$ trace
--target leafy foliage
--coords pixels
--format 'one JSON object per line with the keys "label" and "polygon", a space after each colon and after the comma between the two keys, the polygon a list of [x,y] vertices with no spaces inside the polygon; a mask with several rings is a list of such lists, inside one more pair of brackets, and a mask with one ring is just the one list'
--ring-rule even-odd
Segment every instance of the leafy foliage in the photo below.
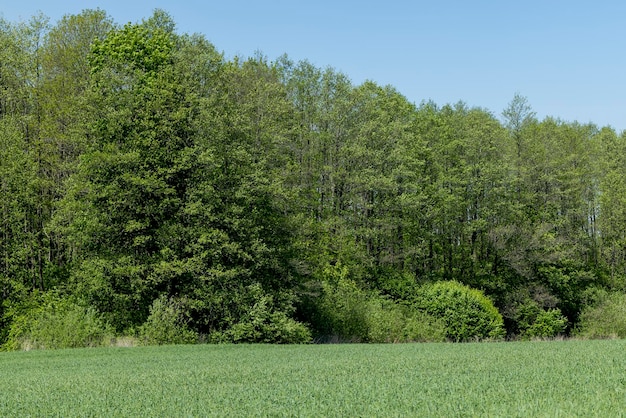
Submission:
{"label": "leafy foliage", "polygon": [[491,300],[478,290],[470,288],[455,281],[443,281],[425,285],[419,290],[414,303],[416,307],[441,320],[445,323],[446,337],[453,341],[497,340],[503,338],[505,333],[503,319]]}
{"label": "leafy foliage", "polygon": [[[0,342],[14,339],[22,305],[45,306],[37,292],[56,292],[121,333],[141,329],[145,342],[158,343],[202,340],[240,342],[307,342],[313,334],[317,339],[388,342],[444,339],[459,341],[502,337],[501,313],[508,338],[549,337],[589,328],[598,306],[584,297],[590,288],[619,293],[626,287],[625,214],[626,132],[551,118],[538,120],[526,98],[516,93],[499,121],[491,112],[464,104],[411,103],[393,88],[370,81],[354,86],[347,76],[331,68],[322,70],[305,61],[294,63],[286,55],[273,62],[260,54],[228,60],[203,36],[177,33],[174,20],[161,9],[142,22],[117,25],[101,10],[86,10],[52,24],[42,14],[16,24],[0,20]],[[620,303],[606,303],[606,316]]]}
{"label": "leafy foliage", "polygon": [[150,314],[145,322],[139,328],[138,332],[141,342],[147,345],[178,344],[193,343],[198,340],[197,334],[188,328],[179,302],[161,296],[154,301],[150,309]]}
{"label": "leafy foliage", "polygon": [[326,271],[335,277],[323,283],[315,300],[311,301],[313,311],[310,315],[313,327],[317,334],[317,339],[321,341],[344,342],[374,342],[378,343],[407,342],[442,341],[446,338],[444,323],[426,313],[398,303],[374,291],[363,290],[353,281],[346,277],[347,269],[341,266],[336,266]]}
{"label": "leafy foliage", "polygon": [[549,338],[564,334],[567,324],[567,319],[564,317],[559,309],[551,309],[546,311],[542,311],[538,313],[534,321],[525,331],[523,335],[530,338]]}
{"label": "leafy foliage", "polygon": [[588,338],[626,338],[626,295],[621,292],[600,292],[594,303],[587,306],[582,311],[576,335]]}
{"label": "leafy foliage", "polygon": [[[514,316],[517,326],[516,330],[521,338],[525,339],[540,338],[551,338],[564,334],[568,324],[567,318],[563,316],[560,308],[541,306],[536,300],[528,299],[516,307]],[[544,301],[544,305],[553,305],[548,301]],[[535,293],[535,297],[539,296]]]}
{"label": "leafy foliage", "polygon": [[41,294],[33,294],[27,303],[17,307],[11,322],[5,347],[10,350],[51,349],[105,346],[109,345],[114,335],[113,329],[105,323],[101,317],[93,308],[81,306],[67,298],[62,298],[57,294],[48,292]]}
{"label": "leafy foliage", "polygon": [[247,304],[250,308],[241,316],[240,320],[225,331],[216,331],[209,336],[210,341],[217,342],[297,344],[306,343],[311,340],[310,330],[303,324],[293,319],[279,306],[271,295],[265,294],[259,284],[249,286],[249,294],[254,300]]}

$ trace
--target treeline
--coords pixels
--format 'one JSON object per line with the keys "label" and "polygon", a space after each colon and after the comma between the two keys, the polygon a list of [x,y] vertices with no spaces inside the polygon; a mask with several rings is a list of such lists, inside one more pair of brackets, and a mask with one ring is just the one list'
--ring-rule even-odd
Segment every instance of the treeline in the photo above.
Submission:
{"label": "treeline", "polygon": [[626,135],[610,128],[549,118],[538,120],[524,97],[516,95],[499,119],[489,111],[464,105],[412,104],[395,89],[368,81],[356,87],[343,73],[283,57],[271,63],[264,56],[227,60],[201,35],[178,34],[170,15],[159,10],[140,23],[119,26],[103,10],[86,10],[52,24],[41,14],[21,23],[0,22],[0,343],[6,349],[107,344],[124,336],[145,343],[196,342],[417,341],[550,337],[558,335],[626,336]]}

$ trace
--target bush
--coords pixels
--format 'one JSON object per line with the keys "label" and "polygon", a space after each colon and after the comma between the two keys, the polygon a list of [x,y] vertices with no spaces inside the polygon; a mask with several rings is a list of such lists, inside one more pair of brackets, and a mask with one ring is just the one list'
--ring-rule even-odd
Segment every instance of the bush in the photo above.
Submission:
{"label": "bush", "polygon": [[443,323],[422,312],[416,311],[408,306],[403,306],[375,292],[361,289],[352,280],[341,278],[333,283],[323,283],[319,296],[315,301],[315,313],[312,319],[320,341],[389,343],[396,342],[441,341],[445,339]]}
{"label": "bush", "polygon": [[182,307],[180,302],[174,299],[168,299],[164,295],[154,300],[150,308],[150,314],[145,323],[140,326],[139,331],[139,337],[141,342],[146,345],[181,344],[186,344],[198,342],[198,335],[193,331],[189,329],[182,312]]}
{"label": "bush", "polygon": [[445,324],[446,336],[449,340],[457,342],[489,339],[494,340],[503,338],[505,334],[503,319],[491,300],[480,291],[469,287],[455,281],[443,281],[423,286],[419,289],[414,303],[415,307],[440,320]]}
{"label": "bush", "polygon": [[413,310],[409,307],[400,305],[389,299],[373,294],[370,298],[366,314],[367,334],[367,341],[375,343],[431,342],[444,342],[446,337],[444,323],[423,312]]}
{"label": "bush", "polygon": [[211,342],[256,343],[297,344],[311,342],[311,333],[307,326],[289,317],[288,313],[278,307],[273,297],[265,293],[259,284],[255,284],[248,287],[248,293],[253,298],[252,305],[239,321],[223,332],[213,332],[209,338]]}
{"label": "bush", "polygon": [[105,323],[97,312],[92,308],[80,305],[68,299],[63,299],[53,293],[34,294],[27,307],[25,305],[20,313],[16,313],[10,326],[8,338],[5,347],[10,350],[53,349],[103,346],[109,345],[114,335],[112,328]]}
{"label": "bush", "polygon": [[619,292],[597,294],[593,305],[586,306],[582,311],[579,318],[579,323],[575,334],[582,337],[589,338],[626,338],[626,294]]}
{"label": "bush", "polygon": [[555,308],[544,311],[544,309],[538,313],[534,321],[524,332],[522,336],[526,338],[551,338],[563,334],[567,326],[567,318],[564,317],[559,308]]}
{"label": "bush", "polygon": [[317,330],[323,340],[328,339],[345,342],[361,342],[367,340],[368,331],[367,326],[367,320],[368,300],[366,294],[351,280],[342,278],[335,284],[323,283],[320,296],[317,302],[316,318],[314,320]]}
{"label": "bush", "polygon": [[542,309],[536,301],[532,300],[526,300],[517,307],[514,318],[516,321],[519,332],[519,336],[523,339],[542,338],[552,338],[564,333],[568,323],[567,319],[558,308]]}

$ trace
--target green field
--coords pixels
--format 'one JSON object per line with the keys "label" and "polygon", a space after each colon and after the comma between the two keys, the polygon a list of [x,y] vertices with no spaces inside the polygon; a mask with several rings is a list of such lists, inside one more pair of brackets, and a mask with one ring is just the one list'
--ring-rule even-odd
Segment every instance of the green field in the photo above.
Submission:
{"label": "green field", "polygon": [[604,416],[622,416],[626,410],[626,340],[580,341],[458,344],[332,345],[277,346],[273,345],[206,345],[62,350],[0,353],[0,416],[385,416]]}

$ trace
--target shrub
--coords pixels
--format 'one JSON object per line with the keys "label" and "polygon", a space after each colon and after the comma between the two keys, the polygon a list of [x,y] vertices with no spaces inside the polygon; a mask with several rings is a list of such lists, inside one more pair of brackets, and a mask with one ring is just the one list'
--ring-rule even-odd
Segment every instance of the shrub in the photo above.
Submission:
{"label": "shrub", "polygon": [[429,342],[440,342],[445,341],[445,328],[444,323],[423,312],[413,310],[406,306],[400,305],[389,299],[373,293],[370,297],[366,314],[367,334],[367,341],[375,343]]}
{"label": "shrub", "polygon": [[407,316],[407,321],[403,331],[407,341],[414,342],[442,342],[446,341],[446,328],[443,321],[433,316],[421,311],[414,311]]}
{"label": "shrub", "polygon": [[323,283],[320,294],[315,302],[316,309],[313,319],[314,325],[318,333],[318,339],[324,341],[389,343],[398,342],[441,341],[445,339],[443,323],[425,313],[417,311],[408,306],[403,306],[376,292],[362,289],[353,281],[345,278],[341,278],[332,283]]}
{"label": "shrub", "polygon": [[101,316],[92,308],[83,306],[68,299],[62,299],[53,292],[39,295],[34,295],[28,307],[14,317],[10,327],[7,342],[5,346],[8,350],[50,349],[92,347],[109,345],[114,335],[112,328],[102,320]]}
{"label": "shrub", "polygon": [[491,300],[480,291],[469,287],[455,281],[443,281],[421,286],[415,298],[415,307],[443,321],[448,339],[455,342],[503,338],[505,334],[503,319]]}
{"label": "shrub", "polygon": [[139,337],[141,342],[146,345],[181,344],[195,343],[198,339],[198,335],[193,331],[189,329],[183,315],[181,303],[175,299],[162,296],[154,300],[150,308],[150,314],[146,321],[139,327]]}
{"label": "shrub", "polygon": [[540,311],[536,316],[533,323],[521,334],[526,338],[551,338],[563,334],[567,325],[567,318],[564,317],[558,307],[553,309],[545,310]]}
{"label": "shrub", "polygon": [[315,321],[318,331],[323,339],[331,338],[337,341],[352,342],[359,342],[366,341],[368,333],[367,322],[368,299],[365,293],[351,280],[342,278],[335,284],[323,283],[320,297],[317,301],[317,309]]}
{"label": "shrub", "polygon": [[626,338],[626,294],[619,292],[612,292],[610,293],[598,294],[594,304],[585,307],[582,311],[579,318],[579,323],[576,331],[576,335],[587,338],[611,338],[613,337]]}
{"label": "shrub", "polygon": [[527,299],[522,302],[514,306],[513,311],[514,312],[512,316],[514,321],[517,326],[517,334],[522,335],[533,325],[538,316],[542,310],[538,303],[531,299]]}
{"label": "shrub", "polygon": [[567,319],[558,308],[542,309],[536,301],[532,300],[526,300],[518,306],[517,306],[514,317],[516,321],[519,332],[519,336],[523,339],[542,338],[550,338],[555,337],[564,333],[568,323]]}
{"label": "shrub", "polygon": [[296,344],[309,342],[311,338],[311,333],[307,326],[291,318],[285,310],[280,308],[272,296],[265,293],[259,284],[254,284],[248,287],[248,293],[253,299],[248,312],[244,314],[240,320],[225,331],[211,333],[209,339],[213,342],[257,343]]}

